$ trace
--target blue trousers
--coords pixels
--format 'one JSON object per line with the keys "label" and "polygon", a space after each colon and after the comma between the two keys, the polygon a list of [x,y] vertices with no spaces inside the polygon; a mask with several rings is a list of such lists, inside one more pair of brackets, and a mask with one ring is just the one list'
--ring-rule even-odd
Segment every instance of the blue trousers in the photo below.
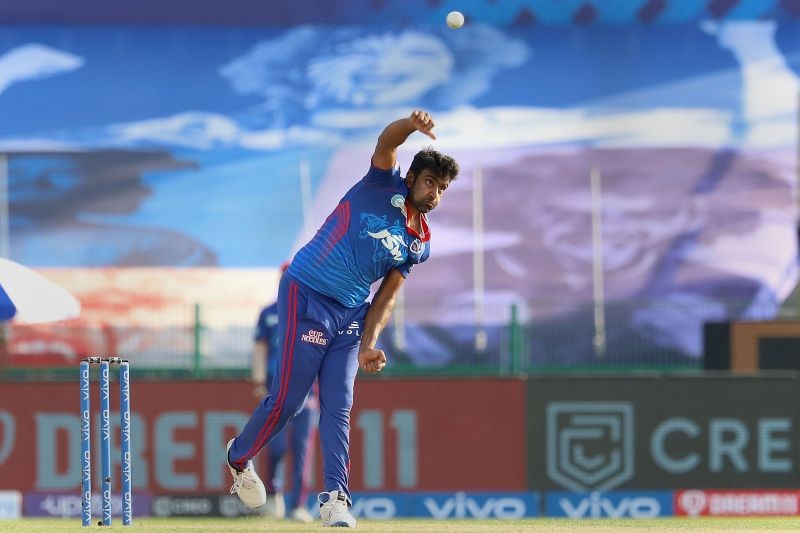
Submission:
{"label": "blue trousers", "polygon": [[[308,498],[308,489],[310,474],[310,468],[313,461],[313,448],[318,425],[319,411],[316,398],[310,398],[308,402],[283,430],[273,437],[267,447],[266,475],[264,481],[267,493],[272,494],[283,492],[287,508],[292,509],[306,505]],[[291,485],[291,492],[285,492],[285,479],[288,473],[285,463],[285,459],[287,452],[290,447],[292,452]],[[271,384],[274,380],[274,375],[270,374],[267,382]]]}
{"label": "blue trousers", "polygon": [[278,329],[282,348],[276,376],[269,395],[259,404],[229,450],[228,462],[235,468],[241,469],[300,411],[315,378],[319,381],[320,420],[319,429],[323,457],[324,489],[343,491],[349,499],[349,434],[354,382],[358,368],[358,348],[368,303],[352,309],[304,285],[287,273],[281,279],[278,298]]}

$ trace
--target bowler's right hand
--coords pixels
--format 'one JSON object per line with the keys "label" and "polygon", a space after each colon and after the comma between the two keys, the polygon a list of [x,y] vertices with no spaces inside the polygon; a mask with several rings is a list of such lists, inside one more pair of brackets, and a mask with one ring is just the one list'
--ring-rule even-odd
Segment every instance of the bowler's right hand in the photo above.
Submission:
{"label": "bowler's right hand", "polygon": [[435,125],[433,119],[427,112],[420,110],[414,110],[409,118],[413,126],[419,131],[435,140],[436,136],[432,131]]}
{"label": "bowler's right hand", "polygon": [[376,373],[381,371],[386,364],[386,358],[385,353],[381,350],[370,348],[361,348],[358,355],[359,368],[366,373]]}

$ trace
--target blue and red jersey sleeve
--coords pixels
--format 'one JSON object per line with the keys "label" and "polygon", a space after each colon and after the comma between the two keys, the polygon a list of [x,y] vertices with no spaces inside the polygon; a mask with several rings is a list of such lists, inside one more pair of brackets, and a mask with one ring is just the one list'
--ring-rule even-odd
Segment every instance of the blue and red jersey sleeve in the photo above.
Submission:
{"label": "blue and red jersey sleeve", "polygon": [[387,185],[394,186],[401,180],[400,166],[396,164],[394,168],[386,170],[378,168],[371,164],[369,170],[363,179],[363,182],[368,185],[375,186]]}

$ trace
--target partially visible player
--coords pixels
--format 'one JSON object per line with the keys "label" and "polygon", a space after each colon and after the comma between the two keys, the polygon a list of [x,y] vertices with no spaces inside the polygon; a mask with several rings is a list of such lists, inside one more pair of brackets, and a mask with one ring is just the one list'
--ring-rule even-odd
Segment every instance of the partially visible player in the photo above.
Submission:
{"label": "partially visible player", "polygon": [[[416,110],[409,117],[391,122],[380,135],[367,174],[347,192],[316,234],[295,256],[280,285],[278,300],[278,327],[282,353],[270,395],[260,403],[239,436],[228,444],[228,464],[234,480],[233,489],[248,506],[257,507],[266,500],[264,487],[253,469],[251,460],[301,408],[314,381],[318,378],[321,415],[319,426],[323,455],[324,491],[318,495],[323,526],[356,527],[356,521],[349,511],[352,502],[349,490],[349,434],[354,382],[358,369],[370,373],[380,372],[387,362],[384,352],[375,348],[379,334],[388,322],[398,291],[414,266],[429,257],[431,235],[426,214],[437,206],[445,191],[458,174],[458,165],[453,159],[432,149],[422,150],[416,154],[404,179],[397,164],[397,150],[415,130],[434,138],[434,122],[428,113]],[[370,303],[366,303],[371,284],[379,279],[383,282]]]}
{"label": "partially visible player", "polygon": [[[263,508],[264,513],[274,518],[281,519],[286,515],[286,507],[289,508],[289,518],[302,522],[311,522],[313,518],[305,506],[308,499],[308,491],[310,472],[310,466],[313,462],[313,452],[319,416],[317,396],[313,387],[303,407],[287,427],[272,439],[266,449],[266,502]],[[255,384],[254,393],[261,400],[268,392],[277,370],[279,354],[278,317],[278,307],[277,302],[263,308],[259,315],[254,340],[254,356],[252,368],[252,380]],[[285,459],[288,446],[287,440],[291,442],[292,456],[292,475],[291,492],[284,497],[283,490],[287,469]],[[287,270],[288,262],[281,266],[281,274]]]}

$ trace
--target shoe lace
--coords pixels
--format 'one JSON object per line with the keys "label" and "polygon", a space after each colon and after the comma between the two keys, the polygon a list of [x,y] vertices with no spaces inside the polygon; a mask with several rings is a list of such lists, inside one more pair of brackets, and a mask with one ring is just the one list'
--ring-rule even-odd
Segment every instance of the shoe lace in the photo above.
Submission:
{"label": "shoe lace", "polygon": [[247,469],[241,472],[238,472],[230,489],[230,494],[238,493],[241,488],[245,488],[246,489],[255,487],[257,485],[254,478],[250,475],[250,466],[248,465]]}
{"label": "shoe lace", "polygon": [[[317,495],[318,502],[321,504],[320,510],[320,514],[322,510],[331,511],[339,504],[344,504],[344,508],[346,509],[346,503],[333,497],[329,492],[322,492]],[[327,496],[329,498],[325,501],[321,500],[323,495]]]}
{"label": "shoe lace", "polygon": [[[320,492],[322,493],[318,493],[317,497],[319,504],[320,502],[321,507],[326,509],[332,506],[335,499],[331,497],[330,493],[326,492]],[[322,499],[323,494],[324,495],[328,496],[328,499],[324,501]]]}

